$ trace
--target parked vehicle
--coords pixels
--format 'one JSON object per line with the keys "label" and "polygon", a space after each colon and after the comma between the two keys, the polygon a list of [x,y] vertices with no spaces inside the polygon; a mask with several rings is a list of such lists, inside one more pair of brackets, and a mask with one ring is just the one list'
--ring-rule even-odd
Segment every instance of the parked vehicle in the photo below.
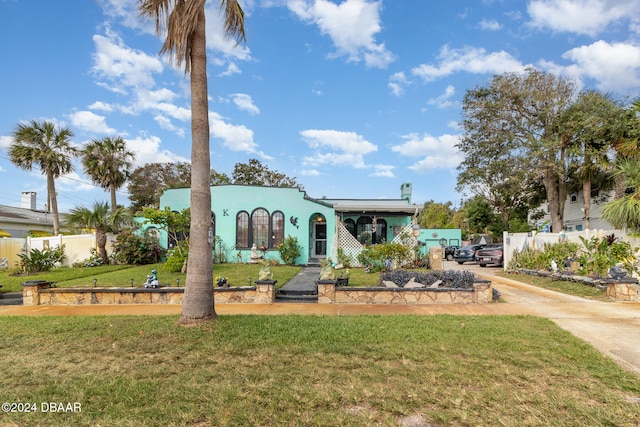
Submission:
{"label": "parked vehicle", "polygon": [[454,255],[454,259],[457,263],[461,265],[465,262],[476,262],[476,251],[483,248],[486,245],[475,244],[473,245],[463,246],[455,251]]}
{"label": "parked vehicle", "polygon": [[477,262],[481,267],[485,267],[490,264],[502,266],[504,261],[504,251],[503,244],[498,244],[494,245],[489,245],[477,251],[476,256]]}
{"label": "parked vehicle", "polygon": [[454,255],[456,250],[460,248],[460,246],[445,246],[444,251],[444,256],[446,260],[450,261],[454,260]]}

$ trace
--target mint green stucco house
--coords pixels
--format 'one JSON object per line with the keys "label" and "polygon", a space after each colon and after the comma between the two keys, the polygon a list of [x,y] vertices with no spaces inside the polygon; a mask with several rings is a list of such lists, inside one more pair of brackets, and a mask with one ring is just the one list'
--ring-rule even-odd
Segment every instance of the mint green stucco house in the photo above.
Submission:
{"label": "mint green stucco house", "polygon": [[[288,236],[296,237],[302,249],[297,264],[313,264],[324,258],[336,262],[339,248],[357,264],[356,257],[365,245],[387,242],[409,235],[415,243],[424,230],[418,231],[414,225],[422,207],[411,202],[412,185],[408,182],[401,185],[400,199],[317,199],[309,197],[306,192],[296,188],[267,187],[238,185],[211,186],[212,204],[212,231],[222,242],[229,262],[248,262],[256,249],[268,259],[281,259],[275,246]],[[160,209],[167,207],[177,212],[189,206],[190,188],[166,189],[160,200]],[[161,243],[167,247],[166,233],[160,233]]]}

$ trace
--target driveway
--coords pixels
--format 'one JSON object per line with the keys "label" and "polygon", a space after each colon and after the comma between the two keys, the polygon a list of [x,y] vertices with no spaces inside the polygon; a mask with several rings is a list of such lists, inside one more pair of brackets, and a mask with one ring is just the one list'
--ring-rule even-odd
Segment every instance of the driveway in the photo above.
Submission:
{"label": "driveway", "polygon": [[509,307],[514,314],[523,314],[548,318],[562,328],[585,341],[614,360],[621,366],[640,375],[640,302],[600,302],[543,289],[495,275],[503,269],[487,267],[482,268],[474,263],[466,263],[461,266],[454,262],[445,261],[443,269],[468,270],[492,281],[494,286],[500,293],[505,302],[497,305]]}

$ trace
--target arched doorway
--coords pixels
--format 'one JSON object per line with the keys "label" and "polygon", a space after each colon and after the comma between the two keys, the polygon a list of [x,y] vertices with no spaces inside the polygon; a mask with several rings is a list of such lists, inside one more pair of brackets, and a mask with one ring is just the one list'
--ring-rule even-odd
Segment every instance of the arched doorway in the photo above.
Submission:
{"label": "arched doorway", "polygon": [[327,250],[327,230],[326,217],[319,213],[314,213],[310,219],[310,258],[326,258]]}

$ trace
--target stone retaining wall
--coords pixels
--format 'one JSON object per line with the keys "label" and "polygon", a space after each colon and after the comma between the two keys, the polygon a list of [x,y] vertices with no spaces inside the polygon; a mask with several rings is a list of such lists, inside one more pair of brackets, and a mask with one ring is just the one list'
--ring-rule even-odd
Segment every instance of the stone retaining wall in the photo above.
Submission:
{"label": "stone retaining wall", "polygon": [[[68,305],[103,304],[182,304],[184,292],[184,287],[166,287],[154,289],[148,288],[100,288],[96,287],[80,288],[51,288],[49,282],[27,283],[23,284],[23,305]],[[214,299],[216,304],[233,303],[273,303],[275,299],[275,283],[256,283],[256,286],[221,288],[214,288]]]}
{"label": "stone retaining wall", "polygon": [[326,304],[338,303],[349,304],[453,304],[486,303],[492,302],[492,291],[491,282],[485,281],[474,283],[473,289],[443,288],[396,288],[374,287],[367,288],[349,287],[337,287],[333,281],[318,281],[318,302]]}
{"label": "stone retaining wall", "polygon": [[624,283],[612,283],[607,285],[606,291],[606,295],[614,300],[623,302],[628,301],[640,301],[640,292],[639,285],[634,283]]}

